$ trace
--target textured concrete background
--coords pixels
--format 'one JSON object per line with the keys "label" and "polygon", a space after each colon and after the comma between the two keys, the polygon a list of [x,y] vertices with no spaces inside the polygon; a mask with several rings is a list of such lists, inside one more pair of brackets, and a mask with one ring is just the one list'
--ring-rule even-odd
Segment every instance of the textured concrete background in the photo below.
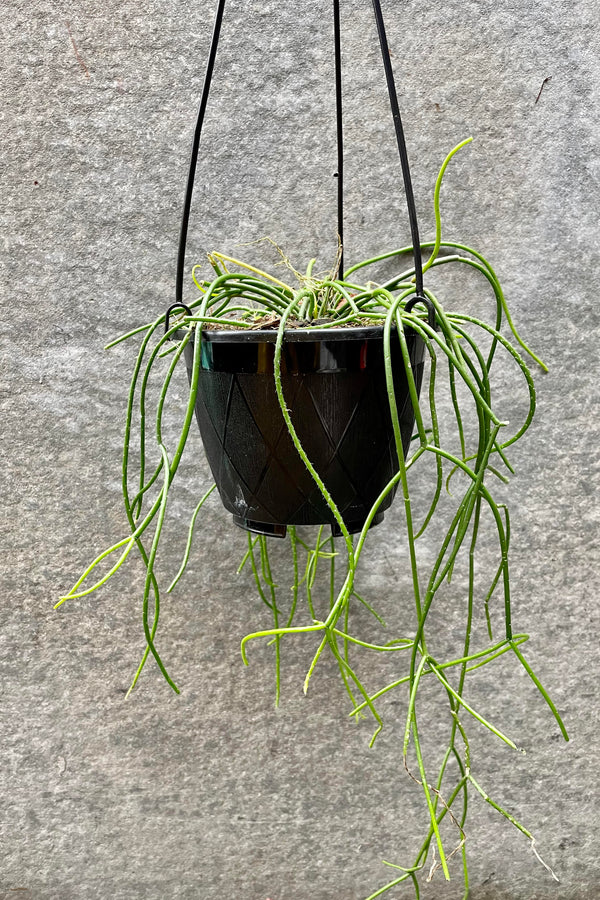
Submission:
{"label": "textured concrete background", "polygon": [[[245,540],[214,501],[187,580],[164,609],[161,647],[184,692],[175,698],[151,665],[129,701],[123,698],[142,647],[139,609],[140,569],[134,566],[103,593],[52,611],[52,604],[94,554],[123,534],[119,497],[121,422],[131,360],[126,347],[105,354],[104,342],[129,327],[153,317],[173,298],[175,252],[188,151],[212,20],[212,2],[8,0],[0,20],[2,54],[0,275],[3,304],[1,375],[3,478],[0,724],[0,896],[41,900],[199,898],[210,900],[359,900],[387,878],[380,858],[404,863],[417,845],[411,829],[422,820],[420,791],[403,774],[397,725],[369,752],[369,728],[349,725],[339,680],[326,664],[306,699],[300,693],[308,645],[289,646],[281,709],[274,711],[269,648],[253,648],[249,670],[240,664],[239,638],[265,620],[247,577],[236,578],[230,559],[242,554]],[[449,170],[444,196],[444,231],[486,252],[503,280],[515,319],[551,368],[538,382],[539,412],[527,442],[515,455],[513,561],[516,627],[534,634],[528,655],[566,718],[573,742],[566,746],[529,680],[508,664],[485,672],[473,697],[529,751],[524,758],[482,735],[476,741],[478,779],[532,829],[562,884],[553,883],[511,826],[474,798],[469,831],[473,900],[592,900],[600,895],[597,788],[598,747],[598,423],[600,50],[595,0],[407,2],[385,4],[424,237],[432,235],[431,190],[441,159],[463,136],[476,138]],[[198,178],[189,259],[271,234],[301,268],[316,253],[324,269],[334,254],[335,200],[330,2],[281,3],[241,0],[228,12]],[[371,8],[367,0],[343,2],[348,125],[347,260],[409,241]],[[364,589],[385,604],[385,560],[374,550]],[[460,873],[453,880],[424,887],[424,898],[460,898]],[[204,466],[189,463],[186,472],[196,494],[209,479]],[[470,279],[449,289],[478,308]],[[181,541],[163,558],[167,572],[178,566]],[[174,508],[183,531],[190,504],[183,495]]]}

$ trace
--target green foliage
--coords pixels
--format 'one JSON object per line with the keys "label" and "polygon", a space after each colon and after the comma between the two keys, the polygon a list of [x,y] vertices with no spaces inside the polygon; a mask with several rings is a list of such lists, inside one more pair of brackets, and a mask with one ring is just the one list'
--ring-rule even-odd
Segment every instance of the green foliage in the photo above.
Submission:
{"label": "green foliage", "polygon": [[[274,582],[267,538],[248,535],[248,549],[239,568],[251,567],[259,597],[271,613],[268,626],[243,638],[240,649],[247,665],[249,644],[265,638],[274,644],[276,699],[279,703],[282,651],[292,638],[314,642],[314,654],[304,682],[305,692],[324,652],[332,653],[346,688],[354,718],[370,713],[375,724],[372,745],[385,724],[378,702],[392,691],[406,700],[406,715],[403,743],[403,765],[422,790],[431,823],[416,858],[410,867],[391,866],[400,873],[368,898],[372,900],[407,880],[419,898],[418,873],[427,868],[429,880],[438,866],[449,879],[449,859],[457,853],[462,859],[466,898],[468,879],[464,825],[470,788],[520,830],[535,849],[532,834],[489,796],[473,777],[467,723],[478,724],[516,751],[516,744],[464,698],[468,676],[510,653],[531,677],[568,740],[558,712],[520,649],[529,637],[513,631],[509,571],[510,520],[507,506],[494,498],[494,488],[514,471],[505,451],[525,434],[535,410],[534,381],[521,351],[544,367],[516,333],[496,274],[483,255],[458,242],[443,239],[439,203],[442,174],[461,143],[445,160],[435,190],[436,239],[421,246],[431,251],[423,271],[450,266],[476,270],[495,301],[493,324],[464,312],[447,310],[429,289],[425,293],[435,312],[436,327],[431,327],[419,303],[408,312],[406,306],[415,295],[414,270],[409,266],[386,282],[357,281],[358,273],[413,252],[408,246],[359,263],[340,276],[336,269],[323,277],[313,275],[314,259],[302,275],[284,261],[294,277],[294,285],[218,252],[208,256],[216,277],[201,281],[192,273],[200,294],[163,335],[163,317],[116,340],[110,346],[142,333],[128,400],[123,459],[123,495],[129,535],[96,558],[61,602],[88,594],[105,584],[136,547],[146,567],[142,614],[146,646],[132,689],[151,654],[170,686],[178,691],[155,645],[161,597],[154,563],[165,523],[169,492],[187,442],[195,406],[201,360],[201,331],[208,326],[253,328],[267,320],[278,330],[275,353],[275,384],[281,413],[296,448],[327,503],[343,537],[336,541],[319,530],[313,545],[291,527],[287,530],[291,558],[289,583],[283,588]],[[400,468],[374,505],[359,536],[351,536],[334,501],[301,444],[286,403],[281,376],[281,354],[286,326],[292,320],[318,320],[322,329],[368,323],[383,326],[387,388]],[[409,635],[376,643],[352,631],[353,611],[365,606],[383,629],[383,619],[358,591],[361,560],[367,543],[401,540],[406,544],[413,590],[414,623]],[[464,635],[460,657],[442,660],[431,652],[430,618],[443,585],[451,581],[457,567],[465,566]],[[447,706],[449,733],[441,764],[433,774],[424,754],[417,718],[421,685],[436,682]],[[169,447],[163,433],[163,415],[171,380],[188,342],[193,341],[193,364],[184,420],[176,443]],[[496,358],[503,356],[530,399],[523,420],[512,431],[495,410],[493,383]],[[417,426],[410,454],[404,459],[392,369],[391,332],[398,333]],[[405,327],[422,336],[430,362],[429,384],[420,408],[406,344]],[[404,536],[389,536],[383,526],[371,534],[368,529],[384,497],[397,485],[403,503]],[[494,530],[498,554],[482,591],[476,576],[477,551],[483,524]],[[429,509],[417,511],[411,495],[411,478],[431,459],[436,473]],[[387,654],[397,675],[375,691],[366,686],[372,654]],[[152,425],[146,420],[150,374],[162,368],[162,386]],[[205,492],[193,513],[183,562],[168,591],[173,589],[185,571],[196,523],[214,485]],[[326,581],[329,600],[327,613],[319,615],[312,595],[319,578]],[[118,550],[122,553],[110,570],[89,587],[85,586],[98,565]],[[161,457],[153,472],[146,472],[146,442],[153,438]],[[455,826],[456,840],[449,850],[439,828],[447,815]],[[137,432],[140,464],[135,477],[130,472],[130,444]],[[490,639],[486,646],[474,646],[475,625],[482,618]],[[444,384],[450,397],[450,417],[438,415],[440,391]],[[494,615],[502,614],[501,635],[494,637],[490,604],[500,596]],[[452,479],[452,512],[440,499]],[[418,541],[428,540],[428,554],[419,554]],[[506,324],[511,339],[501,332]]]}

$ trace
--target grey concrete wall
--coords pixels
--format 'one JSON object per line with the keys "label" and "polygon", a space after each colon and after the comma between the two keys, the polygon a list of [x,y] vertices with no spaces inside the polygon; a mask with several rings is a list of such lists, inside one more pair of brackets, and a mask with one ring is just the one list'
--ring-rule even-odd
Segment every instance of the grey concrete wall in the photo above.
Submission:
{"label": "grey concrete wall", "polygon": [[[269,648],[253,648],[251,668],[243,669],[238,651],[240,636],[265,621],[247,576],[236,577],[231,560],[242,554],[245,540],[216,502],[209,506],[202,547],[196,546],[189,577],[164,610],[161,647],[183,690],[175,697],[151,665],[127,703],[123,698],[143,646],[139,606],[142,571],[134,566],[100,594],[51,610],[93,555],[122,535],[124,523],[119,501],[121,423],[131,358],[126,348],[103,352],[109,338],[156,315],[173,297],[175,253],[188,149],[209,39],[212,3],[12,0],[0,15],[2,78],[1,124],[2,450],[0,689],[0,896],[41,900],[199,898],[206,900],[359,900],[386,879],[380,859],[410,860],[422,806],[419,791],[402,772],[400,716],[369,752],[370,726],[352,727],[335,670],[326,665],[305,699],[300,690],[309,652],[302,644],[288,647],[281,708],[274,711]],[[597,5],[593,0],[417,3],[385,3],[424,236],[432,235],[431,187],[446,151],[469,133],[476,139],[449,172],[444,199],[444,229],[488,254],[504,282],[516,321],[551,368],[538,382],[539,412],[525,447],[515,455],[513,565],[516,624],[533,635],[528,655],[565,717],[573,741],[565,745],[530,681],[507,664],[484,676],[473,698],[529,752],[522,757],[480,735],[476,748],[478,777],[535,832],[540,850],[562,880],[557,886],[536,862],[520,834],[474,798],[468,834],[473,900],[592,900],[600,895],[597,788],[598,746],[598,370],[600,66]],[[271,234],[300,267],[315,254],[324,268],[334,253],[334,153],[330,3],[231,2],[208,121],[190,241],[190,260]],[[348,160],[347,254],[354,258],[409,241],[370,5],[364,0],[344,2]],[[438,875],[422,896],[449,900],[462,896],[458,866],[449,886]],[[374,554],[366,588],[388,605],[384,561]],[[195,491],[209,480],[199,449],[185,471]],[[183,543],[175,541],[163,557],[167,572],[177,565]],[[182,533],[189,504],[183,494],[174,508]]]}

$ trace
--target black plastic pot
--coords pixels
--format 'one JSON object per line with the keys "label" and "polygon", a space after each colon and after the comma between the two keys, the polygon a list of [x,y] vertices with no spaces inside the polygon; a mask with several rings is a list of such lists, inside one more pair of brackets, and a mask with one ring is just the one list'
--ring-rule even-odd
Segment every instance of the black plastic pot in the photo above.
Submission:
{"label": "black plastic pot", "polygon": [[[240,527],[258,533],[284,537],[287,525],[331,525],[335,535],[340,528],[293,444],[279,406],[273,377],[276,331],[203,331],[196,414],[205,450],[223,504]],[[286,330],[282,352],[282,382],[284,397],[301,444],[338,507],[350,534],[360,531],[376,498],[398,469],[385,377],[382,327],[330,329],[302,328]],[[396,399],[400,418],[404,454],[408,451],[414,420],[398,335],[393,333],[391,347]],[[413,330],[405,329],[415,381],[419,391],[423,375],[424,342]],[[389,492],[372,524],[380,523],[396,492]],[[193,349],[191,340],[185,349],[188,373],[192,367]]]}

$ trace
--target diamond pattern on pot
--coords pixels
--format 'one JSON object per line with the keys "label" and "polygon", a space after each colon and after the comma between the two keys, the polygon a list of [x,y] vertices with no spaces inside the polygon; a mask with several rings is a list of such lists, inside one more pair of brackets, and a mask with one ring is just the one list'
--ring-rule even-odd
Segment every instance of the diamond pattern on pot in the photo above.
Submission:
{"label": "diamond pattern on pot", "polygon": [[[201,370],[196,411],[206,453],[225,507],[240,518],[275,524],[321,524],[335,521],[320,491],[295,448],[281,412],[270,367],[244,367],[242,372]],[[316,352],[310,344],[295,349],[311,356],[310,365],[294,353],[282,368],[283,397],[303,448],[331,494],[347,524],[363,522],[374,501],[398,468],[385,382],[382,347],[369,342],[369,366],[323,371],[311,361]],[[393,352],[395,385],[404,448],[408,448],[414,421],[402,360]],[[422,377],[422,364],[417,363],[413,369],[418,388]],[[380,509],[390,506],[395,491],[390,491]]]}

